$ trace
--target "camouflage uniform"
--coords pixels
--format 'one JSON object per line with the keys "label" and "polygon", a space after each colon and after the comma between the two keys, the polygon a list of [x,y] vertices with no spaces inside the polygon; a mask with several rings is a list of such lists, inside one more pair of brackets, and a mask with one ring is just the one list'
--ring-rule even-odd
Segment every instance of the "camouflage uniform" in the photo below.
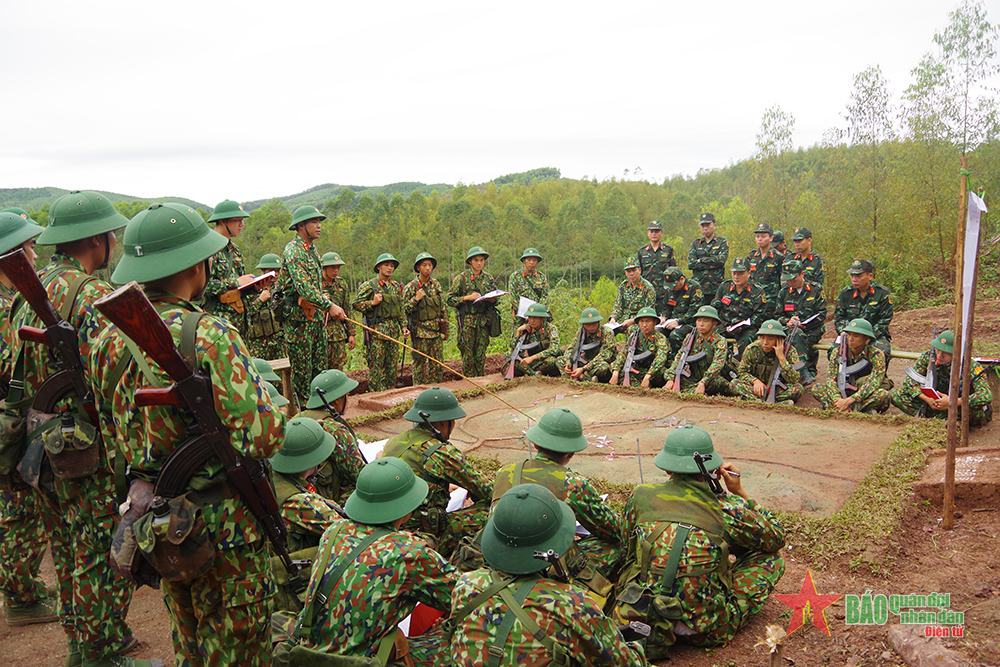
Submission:
{"label": "camouflage uniform", "polygon": [[[270,608],[275,589],[263,532],[243,500],[229,490],[221,462],[212,456],[188,485],[196,491],[188,497],[200,505],[208,536],[215,550],[215,562],[205,574],[189,582],[160,581],[172,626],[177,666],[270,665]],[[273,457],[282,443],[285,421],[282,410],[274,407],[238,333],[221,319],[205,314],[198,323],[196,339],[197,366],[211,375],[216,410],[231,433],[233,448],[246,457],[258,459]],[[134,362],[129,365],[116,388],[108,385],[110,373],[124,352],[125,345],[115,326],[102,332],[89,359],[103,413],[115,414],[114,426],[135,477],[153,482],[171,453],[190,437],[190,416],[174,407],[137,408],[134,400],[135,389],[149,385]],[[183,315],[198,310],[192,303],[161,291],[146,289],[147,298],[156,306],[178,345]],[[154,363],[150,364],[154,374],[165,386],[172,380]]]}
{"label": "camouflage uniform", "polygon": [[[437,552],[449,556],[463,536],[471,536],[482,529],[486,521],[492,490],[490,481],[477,470],[472,465],[456,447],[450,444],[442,444],[429,432],[423,428],[417,427],[392,437],[385,445],[382,455],[400,458],[410,466],[416,476],[426,481],[430,487],[428,496],[404,528],[413,532],[422,532],[434,536],[438,542]],[[474,504],[470,507],[454,512],[447,513],[446,509],[450,498],[449,484],[455,484],[466,489]]]}
{"label": "camouflage uniform", "polygon": [[669,290],[664,309],[656,311],[668,320],[676,319],[680,326],[665,333],[670,343],[672,352],[677,352],[687,335],[694,328],[694,315],[702,304],[703,294],[699,283],[691,279],[685,279],[683,286],[677,290]]}
{"label": "camouflage uniform", "polygon": [[547,306],[549,301],[549,285],[546,275],[536,270],[530,274],[525,271],[516,272],[509,278],[507,291],[510,295],[512,308],[514,315],[514,320],[517,324],[516,312],[522,296],[536,302],[541,303]]}
{"label": "camouflage uniform", "polygon": [[491,311],[496,305],[485,301],[476,304],[461,301],[461,297],[477,292],[484,295],[492,290],[494,281],[492,276],[484,270],[478,278],[473,278],[471,269],[467,268],[456,277],[451,286],[446,302],[450,306],[456,309],[458,325],[458,346],[462,359],[462,374],[475,377],[485,375],[485,360],[490,338],[490,329]]}
{"label": "camouflage uniform", "polygon": [[[705,338],[696,331],[694,333],[695,338],[691,351],[691,355],[704,351],[705,357],[688,365],[690,372],[690,376],[681,376],[681,393],[693,393],[699,382],[705,382],[706,395],[721,394],[728,395],[730,391],[730,382],[728,377],[724,377],[723,373],[728,357],[728,343],[716,329],[709,337]],[[672,382],[676,375],[683,352],[682,348],[675,356],[669,368],[665,373],[668,382]]]}
{"label": "camouflage uniform", "polygon": [[806,361],[806,369],[812,378],[816,377],[819,352],[813,348],[821,339],[825,331],[825,319],[827,311],[826,297],[821,286],[806,282],[800,291],[787,285],[780,290],[774,312],[774,317],[785,327],[792,316],[797,316],[801,323],[816,315],[815,319],[798,332],[792,342],[798,356]]}
{"label": "camouflage uniform", "polygon": [[[738,347],[737,356],[743,353],[746,347],[756,339],[756,332],[762,323],[770,317],[771,307],[763,290],[759,287],[748,282],[741,291],[732,280],[726,280],[719,287],[711,304],[717,311],[721,319],[720,327],[722,335],[736,342]],[[725,331],[726,327],[732,326],[749,318],[752,322],[732,332]]]}
{"label": "camouflage uniform", "polygon": [[[991,401],[992,395],[984,369],[980,363],[973,361],[971,369],[971,379],[970,388],[972,393],[967,403],[970,409],[969,422],[971,426],[981,426],[992,419]],[[921,385],[907,375],[902,386],[892,391],[890,397],[892,404],[908,415],[947,419],[948,410],[934,410],[919,398],[922,394]],[[942,394],[950,394],[951,364],[935,364],[933,370],[935,377],[934,387]],[[928,368],[931,364],[931,351],[923,352],[914,365],[914,370],[921,375],[926,375]],[[958,407],[960,416],[962,407]],[[920,414],[922,407],[924,414]]]}
{"label": "camouflage uniform", "polygon": [[[743,353],[737,373],[737,377],[732,383],[732,390],[741,399],[752,401],[765,401],[767,396],[757,397],[754,393],[754,378],[768,386],[770,382],[777,363],[777,356],[774,350],[765,354],[761,341],[757,340],[749,345]],[[779,380],[787,386],[783,389],[778,385],[775,394],[775,403],[789,400],[797,401],[805,391],[800,383],[800,372],[793,367],[799,363],[799,356],[794,346],[786,351],[786,363],[782,366]],[[777,343],[784,346],[784,338]]]}
{"label": "camouflage uniform", "polygon": [[840,293],[835,311],[834,323],[836,331],[839,335],[852,319],[862,318],[868,321],[871,325],[876,337],[874,345],[884,353],[886,365],[891,356],[891,339],[890,326],[894,312],[893,300],[890,291],[882,285],[872,282],[864,293],[851,286],[845,287]]}
{"label": "camouflage uniform", "polygon": [[[282,258],[282,270],[278,282],[278,288],[284,300],[285,321],[283,322],[286,348],[290,362],[292,391],[303,401],[309,396],[311,380],[326,367],[327,361],[326,337],[323,327],[323,316],[333,303],[322,289],[322,270],[319,255],[314,245],[308,244],[297,234],[284,248]],[[298,303],[300,298],[317,306],[310,320]]]}
{"label": "camouflage uniform", "polygon": [[[440,321],[447,317],[444,307],[443,290],[438,280],[432,277],[429,284],[424,285],[418,276],[406,285],[403,292],[403,309],[408,319],[413,347],[419,351],[439,361],[443,361],[443,337]],[[420,355],[413,355],[412,367],[413,385],[440,383],[443,378],[443,368]],[[416,293],[420,288],[424,289],[425,295],[420,301],[414,301]]]}
{"label": "camouflage uniform", "polygon": [[355,488],[357,477],[365,463],[355,438],[348,428],[333,418],[326,410],[316,409],[306,409],[296,416],[315,419],[336,441],[333,453],[320,467],[316,474],[313,484],[320,495],[341,505]]}
{"label": "camouflage uniform", "polygon": [[781,286],[781,270],[784,259],[784,255],[773,247],[763,254],[759,247],[748,254],[747,261],[750,266],[750,283],[760,287],[766,295],[768,301],[773,303]]}
{"label": "camouflage uniform", "polygon": [[256,295],[251,291],[238,292],[241,300],[241,312],[231,303],[222,303],[221,297],[226,293],[239,288],[238,278],[246,274],[243,256],[231,238],[226,246],[213,257],[211,273],[203,295],[205,311],[210,313],[227,321],[246,339],[247,335],[246,309],[250,301],[257,301]]}
{"label": "camouflage uniform", "polygon": [[[583,349],[580,360],[583,371],[581,381],[588,382],[607,382],[610,378],[612,370],[611,366],[614,362],[618,350],[614,335],[605,326],[599,326],[595,333],[589,334],[584,331]],[[559,363],[560,368],[572,367],[572,357],[576,340],[574,344],[568,347]],[[588,346],[596,346],[589,349]]]}
{"label": "camouflage uniform", "polygon": [[609,318],[619,322],[634,318],[636,313],[643,307],[656,307],[656,292],[651,283],[641,276],[638,286],[633,286],[627,278],[620,283],[614,306]]}
{"label": "camouflage uniform", "polygon": [[786,258],[789,257],[802,262],[804,269],[806,282],[821,286],[823,286],[825,281],[825,264],[820,255],[814,252],[807,253],[809,254],[798,253],[790,254],[786,253]]}
{"label": "camouflage uniform", "polygon": [[664,273],[668,267],[676,266],[673,248],[669,245],[661,243],[655,251],[650,243],[639,249],[637,253],[637,258],[641,271],[642,278],[650,283],[654,290],[655,296],[655,307],[657,312],[662,313],[668,299],[668,289],[664,280]]}
{"label": "camouflage uniform", "polygon": [[703,292],[703,303],[698,305],[710,305],[720,285],[725,279],[725,268],[730,252],[728,241],[716,235],[710,240],[700,237],[692,242],[688,257],[688,266],[692,273],[692,277],[701,285]]}
{"label": "camouflage uniform", "polygon": [[[847,377],[847,383],[856,386],[857,390],[847,389],[848,397],[855,397],[851,410],[857,412],[885,412],[890,405],[889,393],[881,387],[886,375],[885,355],[870,341],[856,357],[848,348],[848,366],[855,364],[863,358],[869,362],[865,367],[856,373]],[[820,386],[812,387],[812,393],[824,409],[833,409],[834,401],[841,397],[837,384],[837,379],[840,360],[840,344],[834,344],[828,352],[830,378]]]}
{"label": "camouflage uniform", "polygon": [[[348,357],[348,339],[355,335],[355,327],[354,323],[324,317],[328,351],[328,369],[345,370]],[[349,312],[350,300],[349,287],[345,279],[339,276],[331,283],[323,281],[323,288],[331,301],[341,307],[345,312]]]}
{"label": "camouflage uniform", "polygon": [[[655,329],[647,338],[636,326],[632,335],[636,336],[636,343],[633,357],[631,386],[639,386],[646,374],[651,375],[650,387],[662,387],[665,383],[664,373],[669,355],[670,347],[665,336]],[[619,373],[619,384],[624,384],[624,367],[631,343],[631,338],[619,352],[612,368]]]}
{"label": "camouflage uniform", "polygon": [[[402,338],[405,325],[401,306],[402,296],[402,285],[393,279],[384,280],[376,276],[361,284],[352,304],[353,309],[364,314],[366,325],[397,340]],[[366,356],[369,373],[369,391],[376,392],[395,388],[402,359],[401,353],[403,349],[397,343],[371,332],[366,345]],[[371,302],[376,293],[382,294],[383,300],[374,306]]]}
{"label": "camouflage uniform", "polygon": [[280,359],[288,356],[285,349],[285,341],[282,325],[276,320],[272,308],[273,301],[280,297],[272,288],[270,297],[264,302],[259,298],[259,294],[246,304],[246,314],[247,329],[245,341],[250,352],[253,357],[268,360]]}
{"label": "camouflage uniform", "polygon": [[[518,358],[515,362],[514,374],[519,377],[525,375],[543,375],[555,377],[559,377],[561,373],[559,359],[562,354],[557,329],[549,322],[545,322],[539,329],[532,331],[525,331],[524,346]],[[539,355],[536,359],[526,366],[522,361],[526,356]],[[511,344],[511,352],[520,338],[516,332]]]}

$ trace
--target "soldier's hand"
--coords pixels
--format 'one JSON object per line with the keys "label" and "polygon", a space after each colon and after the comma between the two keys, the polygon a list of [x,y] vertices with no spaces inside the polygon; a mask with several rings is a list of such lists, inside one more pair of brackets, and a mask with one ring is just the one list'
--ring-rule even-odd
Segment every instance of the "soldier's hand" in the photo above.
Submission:
{"label": "soldier's hand", "polygon": [[[933,409],[940,411],[949,409],[949,405],[950,397],[946,394],[942,394],[940,398],[935,399],[931,399]],[[961,405],[961,399],[959,399],[959,408]]]}
{"label": "soldier's hand", "polygon": [[787,324],[791,327],[796,326],[801,326],[800,320],[798,316],[797,315],[790,318]]}
{"label": "soldier's hand", "polygon": [[271,294],[269,289],[265,288],[259,292],[258,297],[261,302],[266,302],[270,298]]}
{"label": "soldier's hand", "polygon": [[643,379],[641,383],[641,387],[646,389],[650,388],[651,376],[652,375],[646,374],[643,378]]}
{"label": "soldier's hand", "polygon": [[464,297],[463,298],[464,301],[475,301],[475,300],[480,298],[481,294],[478,292],[474,292]]}
{"label": "soldier's hand", "polygon": [[665,388],[671,391],[677,392],[681,392],[681,384],[679,380],[673,380],[667,383]]}
{"label": "soldier's hand", "polygon": [[628,327],[632,326],[635,322],[635,318],[630,318],[622,322],[623,326]]}
{"label": "soldier's hand", "polygon": [[575,369],[577,370],[570,370],[567,366],[567,371],[572,379],[579,380],[582,376],[584,371],[582,367]]}
{"label": "soldier's hand", "polygon": [[851,411],[851,407],[854,403],[854,399],[851,396],[846,398],[839,398],[835,400],[833,405],[835,409],[841,412],[846,413]]}
{"label": "soldier's hand", "polygon": [[613,372],[611,377],[609,381],[609,385],[617,385],[618,383],[619,372],[617,370]]}
{"label": "soldier's hand", "polygon": [[410,330],[406,327],[403,328],[402,336],[404,339],[409,337],[410,335]]}
{"label": "soldier's hand", "polygon": [[372,301],[373,305],[378,305],[383,299],[383,294],[381,293],[375,293],[373,296]]}
{"label": "soldier's hand", "polygon": [[786,356],[783,343],[779,343],[775,348],[775,353],[780,365],[785,365],[786,361]]}
{"label": "soldier's hand", "polygon": [[423,288],[419,288],[416,292],[414,298],[415,301],[419,301],[423,299],[424,298],[426,294],[424,289]]}
{"label": "soldier's hand", "polygon": [[347,341],[348,347],[349,350],[353,350],[355,347],[356,343],[355,336],[354,337],[353,335],[348,337]]}
{"label": "soldier's hand", "polygon": [[706,391],[706,384],[702,381],[699,382],[694,391],[695,394],[705,395]]}
{"label": "soldier's hand", "polygon": [[664,328],[671,330],[678,328],[680,325],[677,320],[672,318],[673,319],[666,320],[664,324]]}
{"label": "soldier's hand", "polygon": [[759,398],[764,396],[767,391],[767,386],[760,380],[754,377],[754,383],[753,387],[754,395]]}
{"label": "soldier's hand", "polygon": [[329,315],[335,319],[341,321],[346,320],[346,313],[340,306],[336,304],[332,304],[328,311]]}
{"label": "soldier's hand", "polygon": [[518,334],[522,334],[525,330],[529,330],[530,329],[530,325],[528,323],[524,323],[516,329],[516,333]]}
{"label": "soldier's hand", "polygon": [[718,469],[718,473],[722,478],[729,492],[743,498],[748,499],[748,495],[742,486],[741,478],[730,473],[740,474],[739,470],[733,463],[725,462]]}

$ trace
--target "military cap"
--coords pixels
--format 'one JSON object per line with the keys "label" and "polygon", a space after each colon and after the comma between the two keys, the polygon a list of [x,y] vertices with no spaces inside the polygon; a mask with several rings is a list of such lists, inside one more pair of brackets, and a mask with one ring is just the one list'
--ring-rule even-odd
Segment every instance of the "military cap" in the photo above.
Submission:
{"label": "military cap", "polygon": [[265,253],[260,259],[256,267],[258,269],[281,269],[280,259],[278,255],[273,253]]}
{"label": "military cap", "polygon": [[526,435],[529,441],[538,446],[552,451],[566,453],[574,453],[586,449],[588,443],[582,432],[582,420],[573,412],[565,408],[557,408],[547,411],[541,418],[537,424],[528,429]]}
{"label": "military cap", "polygon": [[402,417],[408,421],[419,424],[423,422],[420,412],[428,413],[428,421],[435,422],[448,421],[465,417],[467,413],[459,404],[457,399],[451,391],[445,388],[433,387],[420,393],[415,400],[413,405]]}
{"label": "military cap", "polygon": [[772,241],[774,245],[779,245],[786,240],[785,239],[783,232],[779,230],[775,230],[773,233],[773,237]]}
{"label": "military cap", "polygon": [[604,319],[596,308],[591,307],[583,310],[578,321],[579,324],[583,324],[599,322]]}
{"label": "military cap", "polygon": [[529,306],[525,313],[525,317],[532,317],[551,318],[551,314],[545,305],[537,302],[535,302]]}
{"label": "military cap", "polygon": [[782,265],[781,281],[785,282],[793,279],[804,271],[804,265],[800,260],[792,259],[787,259]]}
{"label": "military cap", "polygon": [[357,522],[372,525],[386,524],[401,518],[417,509],[426,497],[429,489],[427,482],[415,475],[409,465],[395,457],[382,457],[367,464],[358,475],[355,488],[344,505],[344,509],[349,518]]}
{"label": "military cap", "polygon": [[942,352],[953,354],[954,346],[954,332],[951,330],[947,330],[938,334],[931,342],[932,347]]}
{"label": "military cap", "polygon": [[812,238],[812,233],[808,228],[802,227],[796,227],[794,233],[791,240],[796,241],[802,240],[808,238]]}
{"label": "military cap", "polygon": [[664,284],[667,286],[673,286],[684,276],[683,272],[679,267],[673,266],[665,269],[663,274],[664,278]]}
{"label": "military cap", "polygon": [[212,215],[208,218],[207,222],[212,222],[236,218],[247,218],[251,216],[249,215],[238,202],[231,200],[225,200],[217,205],[214,210]]}
{"label": "military cap", "polygon": [[711,436],[703,429],[690,424],[686,424],[671,430],[666,439],[663,448],[654,459],[654,464],[661,469],[668,472],[687,473],[699,473],[700,469],[693,457],[695,453],[711,457],[703,463],[707,471],[713,471],[722,465],[722,458],[715,452]]}
{"label": "military cap", "polygon": [[260,375],[263,380],[270,382],[276,382],[280,381],[280,377],[275,372],[269,361],[261,358],[252,358],[251,360],[254,367]]}
{"label": "military cap", "polygon": [[309,398],[305,405],[305,409],[318,409],[324,407],[323,397],[330,403],[352,391],[359,383],[338,369],[329,369],[320,373],[311,381]]}
{"label": "military cap", "polygon": [[637,313],[634,318],[637,321],[643,318],[651,318],[659,320],[659,316],[655,312],[654,308],[648,306],[640,309]]}
{"label": "military cap", "polygon": [[19,216],[23,219],[28,219],[29,215],[27,211],[21,208],[17,207],[7,207],[9,208],[0,209],[0,213],[13,213]]}
{"label": "military cap", "polygon": [[641,268],[637,258],[635,257],[627,257],[624,262],[624,270],[635,269],[639,269]]}
{"label": "military cap", "polygon": [[304,205],[297,208],[293,214],[292,221],[288,227],[289,230],[295,230],[298,224],[316,219],[322,220],[327,217],[314,206],[308,205]]}
{"label": "military cap", "polygon": [[521,484],[510,489],[498,500],[493,512],[482,533],[481,541],[483,557],[489,566],[501,572],[517,575],[538,572],[550,566],[546,560],[534,557],[536,553],[545,553],[550,550],[560,556],[564,555],[574,541],[576,526],[576,518],[571,508],[564,502],[559,500],[546,488],[536,484]]}
{"label": "military cap", "polygon": [[763,322],[756,335],[758,336],[765,335],[771,335],[778,336],[783,338],[787,336],[786,332],[780,322],[774,319]]}
{"label": "military cap", "polygon": [[373,267],[373,272],[378,272],[378,266],[383,263],[390,262],[394,264],[394,266],[398,268],[399,262],[392,254],[388,253],[383,253],[378,256]]}
{"label": "military cap", "polygon": [[662,231],[662,227],[661,223],[653,219],[649,224],[647,230]]}
{"label": "military cap", "polygon": [[284,442],[277,454],[270,459],[272,467],[278,472],[290,474],[300,473],[323,463],[334,451],[336,444],[334,437],[325,431],[317,421],[310,418],[299,417],[289,421],[286,426]]}
{"label": "military cap", "polygon": [[732,272],[745,272],[751,270],[745,258],[740,257],[735,259],[732,266]]}
{"label": "military cap", "polygon": [[531,257],[536,258],[541,262],[542,258],[540,254],[537,249],[533,247],[528,247],[523,253],[520,258],[521,261]]}
{"label": "military cap", "polygon": [[277,407],[284,407],[289,404],[289,400],[283,396],[275,385],[265,380],[264,385],[269,397],[274,405]]}
{"label": "military cap", "polygon": [[416,257],[413,264],[413,270],[418,273],[418,268],[420,263],[425,260],[430,260],[432,263],[432,265],[435,269],[439,261],[429,253],[427,252],[420,252]]}
{"label": "military cap", "polygon": [[722,321],[716,309],[710,305],[702,305],[696,312],[694,316],[695,318],[704,317],[715,319],[718,323]]}
{"label": "military cap", "polygon": [[43,228],[26,216],[23,217],[12,211],[0,213],[0,253],[7,253],[19,247],[29,240],[42,234]]}
{"label": "military cap", "polygon": [[345,265],[345,263],[337,252],[326,252],[321,258],[321,267]]}
{"label": "military cap", "polygon": [[473,246],[468,252],[465,261],[468,265],[473,257],[481,255],[488,259],[489,253],[484,250],[481,246]]}
{"label": "military cap", "polygon": [[716,223],[715,215],[709,212],[705,212],[700,215],[699,224],[707,224]]}
{"label": "military cap", "polygon": [[129,221],[116,210],[109,198],[100,193],[92,191],[73,191],[59,198],[50,208],[48,225],[35,241],[40,245],[55,245],[92,237],[119,229],[125,226]]}
{"label": "military cap", "polygon": [[755,227],[754,234],[761,233],[773,234],[773,230],[769,224],[762,222]]}
{"label": "military cap", "polygon": [[847,271],[850,274],[874,273],[874,267],[870,261],[863,259],[854,259],[851,265]]}
{"label": "military cap", "polygon": [[875,334],[871,324],[865,318],[858,318],[850,321],[843,331],[857,333],[864,335],[872,339],[875,339]]}

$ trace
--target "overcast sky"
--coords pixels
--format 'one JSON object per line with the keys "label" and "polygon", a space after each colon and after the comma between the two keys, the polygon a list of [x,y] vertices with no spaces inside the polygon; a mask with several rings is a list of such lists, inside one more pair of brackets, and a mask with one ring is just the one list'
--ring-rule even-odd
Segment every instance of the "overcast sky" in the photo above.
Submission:
{"label": "overcast sky", "polygon": [[[625,169],[651,181],[723,166],[752,155],[763,112],[775,104],[796,118],[794,142],[801,147],[818,143],[826,129],[840,125],[856,72],[879,64],[897,102],[922,54],[935,49],[933,34],[946,28],[952,0],[904,0],[656,2],[261,2],[257,1],[83,2],[3,2],[4,47],[0,68],[6,96],[0,108],[4,137],[0,149],[0,187],[53,187],[108,190],[141,197],[186,196],[211,206],[226,197],[242,201],[293,194],[322,183],[380,185],[401,181],[472,183],[538,167],[557,167],[565,177],[622,178]],[[987,0],[989,19],[1000,22],[1000,0]]]}

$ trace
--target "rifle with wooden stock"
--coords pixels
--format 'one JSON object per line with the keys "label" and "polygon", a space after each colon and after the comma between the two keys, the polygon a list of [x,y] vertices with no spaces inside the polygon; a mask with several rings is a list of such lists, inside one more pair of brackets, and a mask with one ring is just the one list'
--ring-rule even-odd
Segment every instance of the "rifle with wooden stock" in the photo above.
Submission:
{"label": "rifle with wooden stock", "polygon": [[690,371],[689,364],[698,361],[706,356],[704,350],[694,354],[691,353],[695,339],[697,335],[697,330],[692,330],[689,334],[682,348],[674,379],[676,390],[680,391],[681,376],[690,377]]}
{"label": "rifle with wooden stock", "polygon": [[[935,377],[936,355],[937,349],[932,345],[930,351],[929,363],[924,375],[918,374],[913,366],[905,368],[905,374],[916,382],[924,389],[929,389],[937,391],[935,385],[936,380]],[[923,417],[927,417],[927,403],[922,400],[918,412],[918,416]],[[935,328],[932,331],[932,339],[936,338],[942,330]]]}
{"label": "rifle with wooden stock", "polygon": [[857,386],[853,385],[848,382],[848,377],[865,368],[869,363],[866,359],[862,359],[852,365],[847,364],[849,360],[848,351],[849,349],[846,332],[840,333],[840,351],[838,364],[837,381],[837,385],[841,398],[848,398],[848,390],[857,391]]}
{"label": "rifle with wooden stock", "polygon": [[[780,384],[785,389],[785,385],[780,380],[782,370],[780,364],[776,358],[774,368],[771,379],[768,385],[768,392],[766,398],[766,402],[771,404],[775,403],[777,389]],[[782,347],[786,356],[793,347],[794,338],[801,330],[801,326],[790,326],[791,330],[786,337]],[[791,366],[796,370],[801,371],[805,366],[805,362],[801,360]]]}

